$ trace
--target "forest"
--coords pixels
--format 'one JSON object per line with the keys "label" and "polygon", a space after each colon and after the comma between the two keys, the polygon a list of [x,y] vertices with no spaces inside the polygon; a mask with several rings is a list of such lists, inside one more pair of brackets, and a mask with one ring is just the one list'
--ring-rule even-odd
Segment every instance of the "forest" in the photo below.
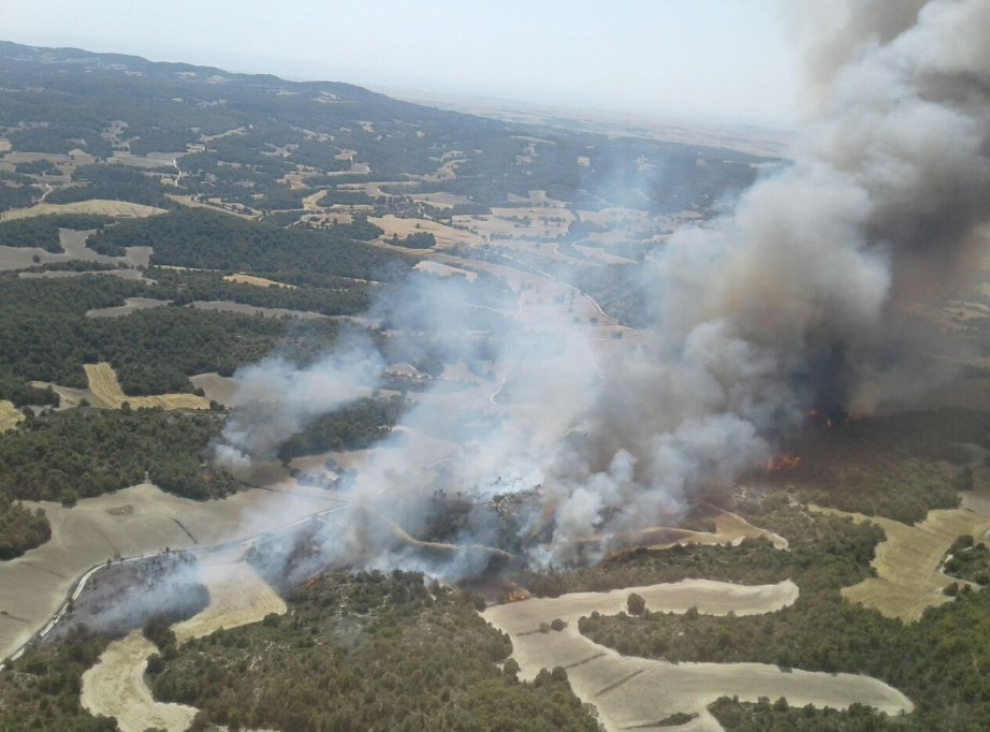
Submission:
{"label": "forest", "polygon": [[518,680],[518,664],[507,659],[512,649],[508,637],[492,628],[475,611],[475,600],[461,591],[434,582],[428,585],[420,573],[328,573],[290,593],[288,615],[269,615],[262,624],[216,633],[178,648],[168,659],[153,662],[152,688],[157,699],[194,705],[203,710],[200,722],[252,728],[266,727],[303,732],[327,730],[458,730],[538,732],[553,729],[571,732],[599,730],[598,722],[568,687],[565,669],[544,670],[532,683]]}

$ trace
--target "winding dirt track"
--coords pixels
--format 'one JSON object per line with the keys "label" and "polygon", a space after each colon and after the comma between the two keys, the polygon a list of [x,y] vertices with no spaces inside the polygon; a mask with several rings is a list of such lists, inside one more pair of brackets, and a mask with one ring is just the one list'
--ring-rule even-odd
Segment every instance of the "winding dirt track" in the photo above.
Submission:
{"label": "winding dirt track", "polygon": [[[799,588],[788,580],[776,585],[746,586],[702,580],[687,580],[679,583],[626,589],[605,593],[578,593],[555,599],[539,599],[490,607],[482,614],[491,624],[509,634],[513,643],[513,656],[520,665],[523,678],[533,678],[541,668],[565,667],[574,692],[584,701],[594,704],[606,729],[613,731],[629,729],[663,729],[655,723],[677,712],[699,715],[689,725],[677,729],[716,731],[722,729],[706,707],[722,695],[738,695],[741,700],[756,702],[761,695],[774,699],[785,696],[791,705],[829,706],[840,710],[856,702],[893,714],[912,711],[914,705],[902,693],[875,679],[861,675],[814,673],[755,663],[717,664],[673,663],[623,656],[582,636],[577,629],[578,619],[595,611],[608,615],[619,612],[632,591],[645,597],[649,610],[681,613],[694,606],[702,613],[722,615],[732,611],[738,615],[772,612],[795,602]],[[561,632],[540,633],[539,626],[556,618],[564,620],[568,626]]]}

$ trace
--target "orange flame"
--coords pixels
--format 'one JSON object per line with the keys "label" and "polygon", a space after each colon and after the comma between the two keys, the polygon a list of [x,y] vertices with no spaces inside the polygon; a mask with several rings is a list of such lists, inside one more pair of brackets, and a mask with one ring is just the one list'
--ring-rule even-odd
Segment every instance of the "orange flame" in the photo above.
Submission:
{"label": "orange flame", "polygon": [[783,470],[787,470],[795,468],[801,464],[801,457],[785,453],[769,459],[764,466],[768,472],[777,472]]}
{"label": "orange flame", "polygon": [[506,601],[510,603],[528,600],[530,596],[524,590],[518,589],[509,589],[506,596]]}

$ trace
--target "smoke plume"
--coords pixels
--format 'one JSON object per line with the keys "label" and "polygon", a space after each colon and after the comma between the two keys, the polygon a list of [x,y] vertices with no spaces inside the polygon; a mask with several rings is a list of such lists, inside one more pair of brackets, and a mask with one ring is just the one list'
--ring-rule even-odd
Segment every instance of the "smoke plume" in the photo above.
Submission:
{"label": "smoke plume", "polygon": [[[529,558],[546,564],[568,559],[578,541],[595,534],[607,548],[610,536],[674,520],[694,491],[731,484],[743,472],[769,456],[775,436],[800,424],[808,408],[867,410],[904,375],[891,372],[889,355],[900,306],[907,298],[936,294],[967,269],[978,249],[976,230],[990,215],[990,3],[985,0],[937,0],[896,3],[865,0],[849,3],[844,27],[812,52],[810,115],[787,167],[745,192],[732,214],[718,222],[677,231],[642,278],[657,307],[647,347],[617,360],[597,359],[585,329],[547,308],[538,319],[505,327],[487,354],[473,353],[459,341],[458,359],[488,364],[495,382],[513,396],[507,407],[492,393],[483,424],[463,429],[442,395],[425,393],[404,421],[409,427],[458,444],[445,473],[449,484],[474,497],[540,485],[544,513],[552,513],[553,537]],[[315,387],[300,400],[296,386],[277,391],[277,418],[263,427],[235,419],[228,431],[229,446],[249,455],[269,449],[310,415],[340,402],[336,392],[314,399],[326,379],[352,384],[354,363],[376,362],[373,355],[362,353],[295,374]],[[383,462],[362,471],[351,500],[389,515],[412,532],[424,521],[425,500],[434,485],[407,478],[428,465],[417,454],[421,446],[395,445]],[[420,318],[444,320],[460,310],[451,303],[473,296],[446,285],[441,296],[425,290],[401,301],[416,303]],[[287,368],[275,360],[260,369]]]}

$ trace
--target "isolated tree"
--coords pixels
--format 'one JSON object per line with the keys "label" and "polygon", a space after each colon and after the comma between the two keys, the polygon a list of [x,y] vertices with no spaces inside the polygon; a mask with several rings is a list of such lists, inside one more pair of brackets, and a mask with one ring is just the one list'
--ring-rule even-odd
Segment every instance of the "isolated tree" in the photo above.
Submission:
{"label": "isolated tree", "polygon": [[636,593],[632,593],[628,596],[627,603],[627,607],[629,615],[635,615],[637,616],[642,615],[645,610],[646,604],[645,599],[640,595]]}

